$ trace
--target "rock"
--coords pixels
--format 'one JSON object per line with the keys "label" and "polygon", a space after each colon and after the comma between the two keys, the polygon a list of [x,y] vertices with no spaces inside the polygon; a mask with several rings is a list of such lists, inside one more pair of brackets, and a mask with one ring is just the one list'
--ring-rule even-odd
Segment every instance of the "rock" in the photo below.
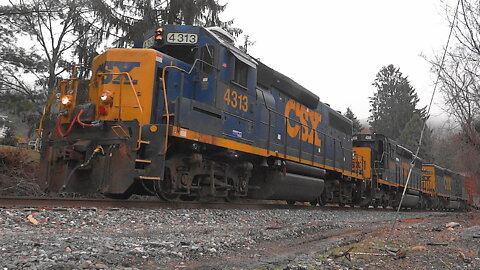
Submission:
{"label": "rock", "polygon": [[143,253],[144,251],[145,250],[141,247],[135,247],[133,250],[136,252]]}
{"label": "rock", "polygon": [[34,215],[28,215],[27,217],[28,221],[34,225],[38,225],[40,223],[32,216]]}
{"label": "rock", "polygon": [[403,249],[398,252],[397,253],[394,258],[397,259],[402,259],[406,257],[407,253],[407,251]]}
{"label": "rock", "polygon": [[104,269],[108,267],[106,264],[101,263],[97,263],[93,266],[97,269]]}
{"label": "rock", "polygon": [[467,263],[471,263],[472,261],[473,260],[465,256],[466,255],[462,252],[459,252],[459,258],[463,260],[463,262]]}
{"label": "rock", "polygon": [[388,251],[395,253],[399,252],[401,250],[398,248],[388,247],[388,245],[385,249]]}
{"label": "rock", "polygon": [[422,245],[418,245],[413,247],[412,246],[412,250],[416,251],[419,250],[426,250],[427,248],[427,247]]}
{"label": "rock", "polygon": [[446,226],[444,227],[449,228],[453,228],[461,225],[459,224],[461,223],[455,222],[450,222],[444,225]]}

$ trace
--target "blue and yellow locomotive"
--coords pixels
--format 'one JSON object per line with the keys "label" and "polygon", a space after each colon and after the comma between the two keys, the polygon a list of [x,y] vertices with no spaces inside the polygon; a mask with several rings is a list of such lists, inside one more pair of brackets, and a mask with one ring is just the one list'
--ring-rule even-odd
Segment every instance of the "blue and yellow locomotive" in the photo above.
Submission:
{"label": "blue and yellow locomotive", "polygon": [[246,197],[295,201],[352,203],[362,197],[354,191],[363,177],[352,169],[352,122],[320,101],[318,97],[289,78],[259,62],[234,46],[232,37],[222,29],[190,26],[168,25],[158,29],[144,41],[143,48],[121,49],[110,49],[94,59],[91,78],[88,89],[88,99],[85,103],[76,102],[78,82],[75,78],[61,82],[58,88],[60,96],[59,110],[55,116],[55,125],[43,130],[42,164],[39,184],[48,191],[100,192],[112,197],[126,198],[132,194],[156,194],[166,199],[190,199],[213,197],[239,198]]}

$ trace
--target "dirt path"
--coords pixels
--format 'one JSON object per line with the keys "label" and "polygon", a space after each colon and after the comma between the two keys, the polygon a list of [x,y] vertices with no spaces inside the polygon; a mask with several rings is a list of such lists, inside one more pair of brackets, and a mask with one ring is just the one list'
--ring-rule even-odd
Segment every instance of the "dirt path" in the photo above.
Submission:
{"label": "dirt path", "polygon": [[171,268],[204,269],[460,269],[480,269],[480,215],[478,211],[466,213],[450,213],[422,218],[416,218],[401,220],[397,222],[392,232],[392,221],[386,221],[374,223],[350,223],[346,222],[342,228],[329,229],[327,225],[324,231],[308,234],[298,238],[279,241],[264,241],[254,248],[242,250],[224,257],[205,260],[199,260],[183,264],[173,264]]}

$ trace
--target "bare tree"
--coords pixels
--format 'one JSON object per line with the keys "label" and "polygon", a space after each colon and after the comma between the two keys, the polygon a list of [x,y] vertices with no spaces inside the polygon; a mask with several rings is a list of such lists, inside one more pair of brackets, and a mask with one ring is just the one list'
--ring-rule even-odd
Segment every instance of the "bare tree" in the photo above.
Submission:
{"label": "bare tree", "polygon": [[145,30],[167,23],[192,24],[208,26],[219,25],[236,34],[241,33],[241,29],[231,27],[233,21],[221,21],[218,15],[226,8],[216,0],[8,0],[8,4],[0,5],[0,34],[5,42],[0,45],[0,103],[14,100],[17,105],[20,101],[30,103],[30,110],[40,114],[49,93],[53,90],[59,77],[65,77],[67,70],[71,70],[73,61],[83,68],[79,69],[77,74],[80,79],[86,79],[90,74],[89,66],[97,54],[97,50],[106,45],[124,47],[142,39]]}
{"label": "bare tree", "polygon": [[455,43],[446,55],[443,66],[441,67],[442,57],[438,56],[431,61],[434,72],[439,74],[439,88],[446,102],[445,110],[451,114],[461,128],[466,141],[476,150],[480,152],[480,138],[479,134],[475,128],[476,123],[480,120],[480,10],[480,2],[476,0],[459,0],[458,13],[453,13],[455,7],[447,6],[447,14],[456,14],[450,16],[449,21],[453,28],[453,36]]}
{"label": "bare tree", "polygon": [[38,118],[41,114],[45,103],[60,77],[65,76],[67,71],[72,68],[72,63],[80,40],[85,39],[92,24],[80,19],[85,14],[91,12],[87,0],[10,0],[8,5],[0,5],[1,23],[0,30],[10,42],[0,45],[0,103],[3,109],[10,113],[20,116],[30,129],[29,134],[33,133]]}

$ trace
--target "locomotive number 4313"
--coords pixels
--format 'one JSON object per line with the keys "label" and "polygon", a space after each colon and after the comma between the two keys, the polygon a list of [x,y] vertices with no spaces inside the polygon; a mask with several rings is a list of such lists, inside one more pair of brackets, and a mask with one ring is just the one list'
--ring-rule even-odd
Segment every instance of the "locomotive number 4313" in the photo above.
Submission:
{"label": "locomotive number 4313", "polygon": [[185,33],[168,33],[167,36],[167,40],[169,43],[184,44],[195,44],[198,42],[198,38],[197,34]]}
{"label": "locomotive number 4313", "polygon": [[248,110],[248,96],[239,94],[234,90],[227,89],[224,95],[224,100],[226,101],[227,105],[233,107],[233,108],[237,108],[245,112],[249,111]]}

